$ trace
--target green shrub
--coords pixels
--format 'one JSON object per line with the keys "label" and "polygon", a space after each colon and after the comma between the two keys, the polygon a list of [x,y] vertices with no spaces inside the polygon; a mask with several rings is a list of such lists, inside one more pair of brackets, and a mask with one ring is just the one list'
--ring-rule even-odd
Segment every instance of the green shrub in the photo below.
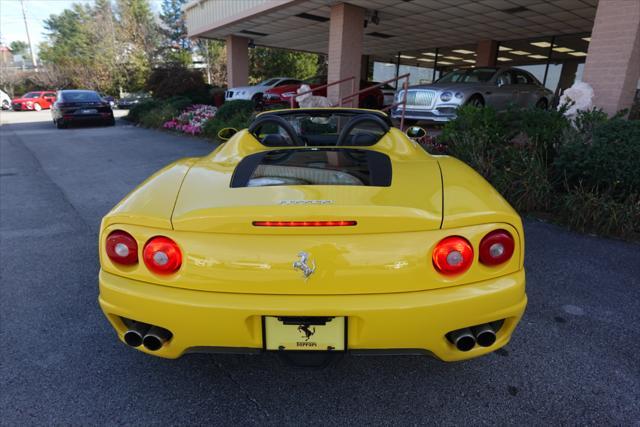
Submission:
{"label": "green shrub", "polygon": [[640,191],[640,121],[627,120],[617,117],[610,119],[600,117],[593,120],[593,114],[583,113],[576,122],[578,129],[571,130],[563,143],[559,144],[557,157],[554,163],[556,181],[571,188],[579,186],[589,189],[597,189],[603,193],[608,193],[618,201],[625,200],[629,195]]}
{"label": "green shrub", "polygon": [[127,116],[125,116],[126,121],[127,120],[135,123],[139,123],[142,117],[152,110],[157,107],[157,101],[153,100],[146,100],[132,107],[128,112]]}
{"label": "green shrub", "polygon": [[555,209],[558,218],[561,222],[578,231],[608,235],[637,240],[640,239],[640,193],[631,194],[621,201],[617,200],[609,194],[600,192],[596,189],[591,189],[580,186],[569,188],[566,193],[559,196]]}
{"label": "green shrub", "polygon": [[203,129],[203,135],[208,138],[213,139],[218,139],[217,134],[221,129],[229,127],[240,130],[249,126],[254,114],[254,105],[252,101],[237,100],[226,102],[218,109],[214,118],[206,122]]}
{"label": "green shrub", "polygon": [[164,68],[158,68],[153,70],[148,78],[145,86],[145,90],[152,92],[155,98],[162,99],[166,99],[177,96],[187,96],[193,100],[193,96],[200,96],[204,97],[204,103],[209,103],[212,101],[210,91],[210,86],[205,83],[203,74],[200,70],[189,69],[179,64],[172,64]]}

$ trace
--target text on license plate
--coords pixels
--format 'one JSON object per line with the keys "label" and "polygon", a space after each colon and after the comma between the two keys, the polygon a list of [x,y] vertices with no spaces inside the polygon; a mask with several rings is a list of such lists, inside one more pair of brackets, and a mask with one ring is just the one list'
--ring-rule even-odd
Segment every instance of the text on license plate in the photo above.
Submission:
{"label": "text on license plate", "polygon": [[346,321],[344,317],[316,318],[325,320],[318,322],[311,318],[300,318],[300,322],[293,318],[266,316],[264,320],[265,336],[265,346],[267,350],[292,350],[315,351],[345,351]]}
{"label": "text on license plate", "polygon": [[97,112],[97,110],[95,109],[82,109],[81,111],[80,109],[80,114],[96,114]]}

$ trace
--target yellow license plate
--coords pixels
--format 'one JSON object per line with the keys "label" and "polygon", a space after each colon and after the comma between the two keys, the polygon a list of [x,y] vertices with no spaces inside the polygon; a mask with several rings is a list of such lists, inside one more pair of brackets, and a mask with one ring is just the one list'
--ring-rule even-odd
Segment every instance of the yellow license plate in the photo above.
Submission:
{"label": "yellow license plate", "polygon": [[322,318],[298,318],[265,316],[264,321],[264,328],[265,346],[267,350],[328,351],[345,351],[346,321],[344,317]]}

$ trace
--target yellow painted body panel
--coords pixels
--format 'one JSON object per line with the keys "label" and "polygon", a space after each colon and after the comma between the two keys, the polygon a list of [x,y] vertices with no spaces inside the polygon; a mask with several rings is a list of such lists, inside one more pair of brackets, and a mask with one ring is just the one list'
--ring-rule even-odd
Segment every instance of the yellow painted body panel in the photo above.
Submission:
{"label": "yellow painted body panel", "polygon": [[[489,184],[463,163],[445,156],[432,156],[393,127],[375,146],[357,148],[378,151],[390,157],[393,172],[391,187],[305,185],[232,189],[229,184],[237,163],[248,155],[274,148],[262,146],[249,132],[241,131],[206,157],[179,161],[152,176],[113,209],[103,220],[100,238],[100,304],[121,338],[126,329],[119,316],[168,328],[174,337],[153,355],[173,358],[202,347],[263,348],[262,316],[346,316],[348,325],[347,349],[417,349],[434,354],[444,360],[461,360],[495,350],[506,343],[526,307],[524,268],[524,236],[520,217]],[[498,227],[509,231],[515,239],[515,253],[509,261],[497,267],[487,267],[476,260],[467,272],[453,277],[437,273],[430,258],[434,247],[442,238],[456,234],[470,240],[476,254],[482,237]],[[150,272],[142,262],[133,266],[114,265],[104,252],[106,238],[112,230],[125,230],[138,241],[140,260],[144,242],[159,234],[177,241],[183,254],[183,265],[177,273],[165,277]],[[495,344],[487,348],[477,347],[465,353],[456,350],[443,336],[451,330],[506,318]],[[355,227],[254,227],[252,221],[356,220]],[[301,250],[308,253],[317,270],[307,279],[292,266]],[[281,202],[322,200],[328,203],[298,205]]]}

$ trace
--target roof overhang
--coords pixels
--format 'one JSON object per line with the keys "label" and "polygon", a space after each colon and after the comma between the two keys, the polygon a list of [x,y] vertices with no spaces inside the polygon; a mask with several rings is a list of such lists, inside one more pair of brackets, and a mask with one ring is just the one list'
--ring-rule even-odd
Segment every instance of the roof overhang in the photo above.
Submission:
{"label": "roof overhang", "polygon": [[[365,8],[368,25],[364,28],[363,55],[385,55],[430,48],[463,45],[475,45],[478,40],[489,39],[504,41],[565,34],[591,32],[596,11],[597,0],[372,0],[348,0],[350,4]],[[243,36],[252,39],[258,45],[321,53],[327,53],[329,34],[329,20],[331,8],[337,1],[331,0],[194,0],[185,6],[189,36],[224,40],[229,35]],[[379,19],[379,24],[373,24],[371,18],[375,10]]]}

